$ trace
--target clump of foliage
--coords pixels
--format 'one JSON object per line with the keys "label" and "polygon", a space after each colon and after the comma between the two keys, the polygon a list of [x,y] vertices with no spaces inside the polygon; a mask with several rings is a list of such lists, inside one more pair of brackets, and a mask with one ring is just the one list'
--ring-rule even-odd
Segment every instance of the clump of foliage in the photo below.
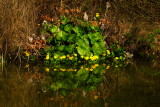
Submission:
{"label": "clump of foliage", "polygon": [[51,35],[50,36],[47,40],[47,45],[44,49],[44,50],[46,54],[46,62],[52,62],[50,63],[59,62],[65,62],[69,60],[73,61],[77,61],[84,60],[92,62],[92,61],[96,61],[99,59],[112,58],[121,56],[122,57],[124,53],[122,48],[119,45],[118,47],[118,43],[111,45],[109,49],[106,49],[105,46],[104,38],[102,35],[102,31],[100,28],[90,24],[90,22],[85,22],[79,19],[74,20],[74,18],[70,18],[63,16],[60,19],[60,21],[56,23],[45,23],[44,26],[44,31],[41,33],[48,33]]}
{"label": "clump of foliage", "polygon": [[109,63],[105,64],[104,63],[102,64],[94,63],[96,64],[86,64],[82,65],[70,66],[63,64],[55,64],[53,68],[53,66],[45,68],[45,71],[48,76],[48,78],[49,84],[45,85],[45,90],[51,90],[55,92],[59,92],[59,94],[63,96],[67,96],[71,94],[74,90],[81,91],[86,91],[86,93],[93,91],[97,91],[98,88],[97,88],[102,81],[104,81],[105,77],[104,73],[113,69],[117,72],[118,71],[122,68],[118,66],[120,65],[111,66],[113,65]]}

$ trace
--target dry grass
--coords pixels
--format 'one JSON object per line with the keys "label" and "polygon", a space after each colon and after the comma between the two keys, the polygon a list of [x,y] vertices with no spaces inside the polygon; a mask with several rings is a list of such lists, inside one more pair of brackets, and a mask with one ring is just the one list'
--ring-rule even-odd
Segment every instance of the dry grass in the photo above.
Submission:
{"label": "dry grass", "polygon": [[35,22],[37,18],[36,15],[36,11],[33,0],[0,0],[0,9],[1,7],[0,14],[1,15],[0,18],[1,18],[0,23],[0,27],[2,30],[0,33],[2,34],[1,39],[2,43],[0,44],[1,46],[1,51],[5,52],[7,54],[17,54],[17,52],[18,48],[25,44],[27,41],[27,37],[34,33],[35,33],[36,29],[36,27],[35,29],[36,24]]}

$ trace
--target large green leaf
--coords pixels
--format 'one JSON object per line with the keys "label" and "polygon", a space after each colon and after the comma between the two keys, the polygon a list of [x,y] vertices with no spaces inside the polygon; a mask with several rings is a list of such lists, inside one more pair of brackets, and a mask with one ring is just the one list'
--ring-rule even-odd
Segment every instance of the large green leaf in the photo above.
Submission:
{"label": "large green leaf", "polygon": [[71,24],[67,24],[64,28],[64,32],[65,31],[70,33],[72,29],[73,26]]}
{"label": "large green leaf", "polygon": [[95,43],[92,48],[93,51],[95,55],[101,55],[104,50],[104,46],[103,48],[100,44],[96,43]]}
{"label": "large green leaf", "polygon": [[57,32],[58,28],[57,26],[53,25],[49,28],[51,32],[52,33],[53,33]]}
{"label": "large green leaf", "polygon": [[77,49],[78,53],[82,56],[90,56],[91,54],[90,50],[89,41],[88,42],[87,38],[83,38],[85,39],[83,40],[80,39],[77,43],[78,47]]}
{"label": "large green leaf", "polygon": [[64,51],[65,45],[59,45],[58,47],[57,45],[57,50],[62,51]]}
{"label": "large green leaf", "polygon": [[89,72],[83,69],[80,69],[77,73],[77,75],[76,75],[79,81],[85,81],[89,75]]}
{"label": "large green leaf", "polygon": [[67,24],[69,22],[69,18],[64,16],[60,17],[61,19],[61,23],[63,24]]}
{"label": "large green leaf", "polygon": [[73,43],[72,45],[66,46],[65,47],[65,51],[69,52],[67,53],[72,53],[75,46]]}
{"label": "large green leaf", "polygon": [[69,34],[67,40],[67,42],[75,42],[76,36],[75,34]]}
{"label": "large green leaf", "polygon": [[68,34],[67,33],[63,31],[59,31],[59,33],[58,31],[56,36],[57,40],[65,40],[66,41],[67,40],[67,36]]}

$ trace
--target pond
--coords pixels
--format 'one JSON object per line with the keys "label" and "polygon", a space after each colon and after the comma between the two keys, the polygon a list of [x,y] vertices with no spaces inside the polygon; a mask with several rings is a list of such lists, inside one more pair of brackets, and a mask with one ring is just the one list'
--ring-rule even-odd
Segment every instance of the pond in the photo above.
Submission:
{"label": "pond", "polygon": [[41,64],[20,64],[22,65],[14,64],[10,64],[0,69],[0,107],[156,107],[160,106],[160,71],[158,67],[153,67],[152,62],[142,62],[144,61],[130,61],[126,66],[121,68],[115,67],[105,64],[86,64],[73,66],[71,65],[60,65],[48,66]]}

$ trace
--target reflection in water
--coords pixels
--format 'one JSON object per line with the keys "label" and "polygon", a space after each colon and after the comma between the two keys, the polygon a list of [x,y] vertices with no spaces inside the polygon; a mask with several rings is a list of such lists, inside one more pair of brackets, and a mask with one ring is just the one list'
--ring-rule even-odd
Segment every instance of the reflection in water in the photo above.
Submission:
{"label": "reflection in water", "polygon": [[103,64],[96,67],[93,65],[85,65],[77,67],[71,67],[65,68],[62,64],[60,69],[56,66],[47,68],[50,70],[46,70],[46,67],[38,66],[21,66],[11,65],[7,67],[0,71],[0,107],[46,107],[44,106],[51,107],[147,107],[151,106],[152,107],[156,107],[160,106],[160,71],[157,69],[153,69],[150,64],[136,62],[132,64],[128,64],[125,68],[120,69]]}

